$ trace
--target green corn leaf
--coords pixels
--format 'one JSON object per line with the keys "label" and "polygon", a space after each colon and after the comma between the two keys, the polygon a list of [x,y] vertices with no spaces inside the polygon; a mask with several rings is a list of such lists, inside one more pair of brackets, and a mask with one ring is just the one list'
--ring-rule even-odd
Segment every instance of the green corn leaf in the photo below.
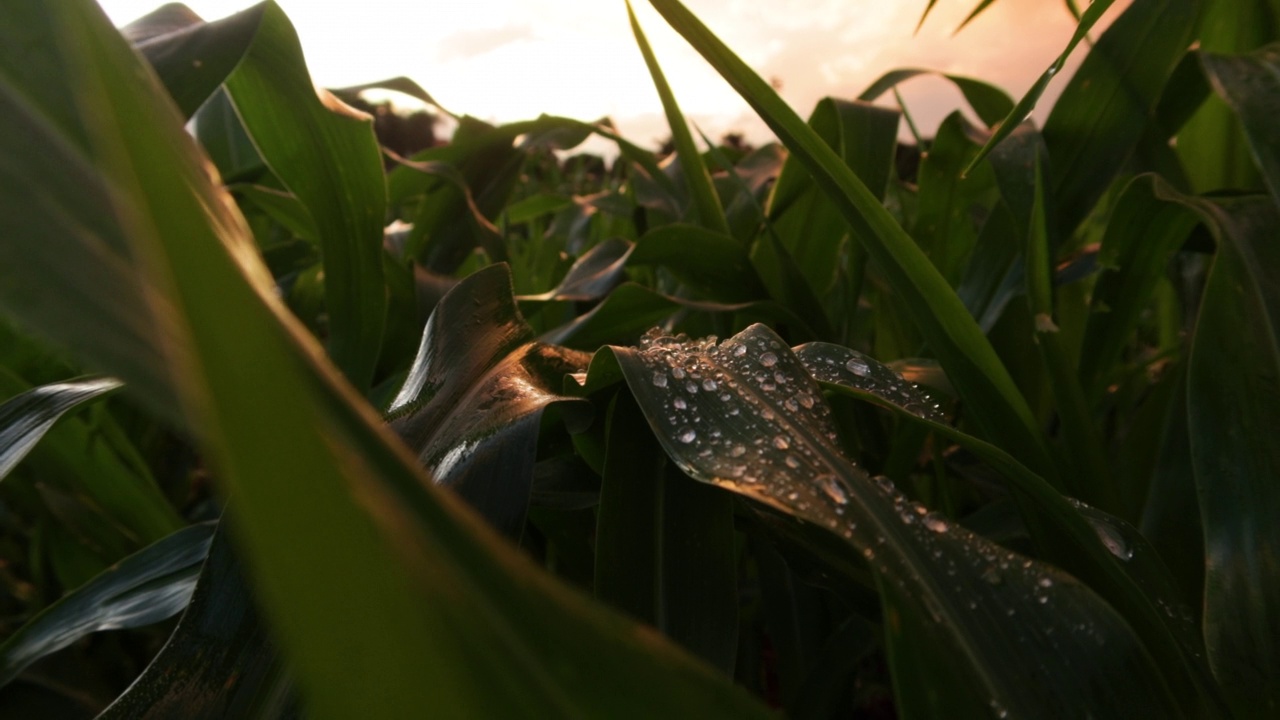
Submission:
{"label": "green corn leaf", "polygon": [[516,542],[521,536],[530,499],[541,418],[547,406],[584,403],[558,394],[564,375],[586,370],[587,358],[578,352],[531,342],[534,335],[520,315],[512,298],[510,272],[505,266],[495,265],[473,274],[451,290],[435,308],[424,331],[419,351],[404,383],[389,407],[391,428],[413,449],[438,484],[451,488],[495,527]]}
{"label": "green corn leaf", "polygon": [[319,234],[324,266],[325,305],[328,318],[328,349],[335,362],[357,388],[366,388],[372,379],[385,322],[386,290],[382,270],[382,230],[387,200],[380,152],[368,116],[360,117],[322,90],[320,97],[312,85],[294,28],[274,1],[248,12],[261,11],[262,18],[251,46],[224,86],[252,141],[274,175],[309,209]]}
{"label": "green corn leaf", "polygon": [[1238,715],[1261,718],[1280,710],[1280,620],[1275,601],[1280,575],[1272,570],[1280,548],[1280,528],[1272,521],[1280,510],[1280,493],[1273,479],[1280,476],[1280,452],[1268,436],[1271,428],[1280,427],[1280,345],[1276,344],[1280,333],[1280,259],[1274,239],[1280,216],[1269,197],[1221,204],[1195,203],[1218,237],[1218,251],[1206,285],[1192,345],[1187,387],[1191,452],[1205,535],[1204,632],[1213,669]]}
{"label": "green corn leaf", "polygon": [[700,223],[712,231],[729,234],[729,225],[705,163],[701,159],[688,126],[671,90],[635,16],[629,0],[627,0],[628,16],[634,36],[659,95],[672,133],[672,137],[689,192]]}
{"label": "green corn leaf", "polygon": [[[1056,203],[1056,218],[1066,232],[1075,228],[1092,210],[1147,131],[1164,88],[1191,41],[1197,3],[1190,0],[1135,0],[1101,35],[1062,92],[1044,125],[1044,137],[1051,162],[1046,174],[1052,179],[1049,186]],[[1081,29],[1097,19],[1099,7],[1110,3],[1094,2],[1085,10]]]}
{"label": "green corn leaf", "polygon": [[1146,643],[1176,693],[1182,693],[1183,706],[1200,705],[1207,714],[1222,714],[1222,704],[1204,659],[1203,643],[1188,622],[1181,598],[1156,552],[1133,528],[1111,516],[1063,496],[1003,450],[943,423],[937,400],[874,359],[849,349],[825,343],[810,343],[793,349],[807,371],[828,389],[875,403],[964,447],[1005,477],[1028,522],[1027,531],[1034,537],[1044,538],[1041,544],[1054,550],[1052,560],[1078,577],[1085,579],[1123,613]]}
{"label": "green corn leaf", "polygon": [[595,596],[651,625],[731,677],[737,660],[738,598],[732,497],[692,481],[666,458],[634,401],[624,394],[618,397],[609,415],[607,447],[596,534]]}
{"label": "green corn leaf", "polygon": [[173,5],[167,5],[130,24],[123,31],[134,43],[136,48],[150,63],[184,116],[190,118],[196,111],[223,83],[245,57],[263,20],[266,6],[260,5],[207,24],[193,13],[184,17],[175,13]]}
{"label": "green corn leaf", "polygon": [[91,378],[41,386],[19,394],[0,404],[0,480],[8,475],[65,413],[88,401],[117,389],[121,386],[120,382],[111,378]]}
{"label": "green corn leaf", "polygon": [[[678,649],[556,583],[517,554],[447,492],[434,488],[409,455],[323,357],[318,346],[281,305],[229,197],[209,181],[205,163],[159,83],[92,3],[74,0],[8,3],[4,13],[29,35],[20,58],[0,43],[0,224],[5,232],[1,309],[126,381],[134,393],[193,432],[212,470],[239,504],[236,527],[255,591],[311,715],[316,717],[393,716],[438,707],[460,715],[678,715],[764,717],[766,710]],[[58,221],[67,231],[49,233]]]}
{"label": "green corn leaf", "polygon": [[1216,92],[1234,110],[1244,129],[1244,134],[1254,162],[1261,172],[1273,199],[1280,205],[1280,135],[1275,122],[1276,114],[1280,109],[1280,44],[1271,44],[1247,55],[1230,56],[1203,52],[1200,57],[1206,73]]}
{"label": "green corn leaf", "polygon": [[214,524],[205,523],[181,529],[139,551],[53,603],[8,636],[0,646],[0,686],[9,682],[34,661],[68,646],[90,633],[149,625],[176,615],[187,606],[214,533]]}
{"label": "green corn leaf", "polygon": [[1054,477],[1045,444],[1025,402],[975,322],[948,284],[877,199],[838,156],[788,107],[768,84],[741,61],[677,0],[650,0],[653,5],[756,110],[791,152],[803,161],[819,185],[836,204],[874,262],[879,265],[893,291],[902,297],[912,320],[945,368],[984,434],[1050,478]]}
{"label": "green corn leaf", "polygon": [[904,68],[890,71],[876,80],[860,95],[859,99],[870,102],[875,100],[885,92],[910,79],[924,75],[933,75],[949,81],[960,91],[975,113],[990,128],[1006,118],[1014,107],[1014,103],[1004,91],[995,86],[980,80],[968,77],[915,68]]}
{"label": "green corn leaf", "polygon": [[261,620],[248,584],[233,554],[225,531],[209,537],[213,530],[207,528],[200,555],[208,554],[204,564],[185,569],[187,585],[181,589],[190,601],[170,638],[136,681],[97,717],[101,720],[132,720],[136,718],[159,718],[180,715],[199,718],[250,717],[290,719],[299,717],[297,695],[282,666],[280,656]]}
{"label": "green corn leaf", "polygon": [[[721,344],[650,335],[639,349],[612,348],[632,392],[667,454],[690,476],[757,501],[840,539],[848,557],[865,559],[891,603],[885,631],[895,667],[915,667],[920,674],[894,675],[900,704],[914,712],[972,714],[993,710],[1032,717],[1050,708],[1069,715],[1104,708],[1117,717],[1144,711],[1177,713],[1168,689],[1126,623],[1087,587],[1049,565],[1018,556],[962,529],[942,516],[906,499],[887,479],[873,480],[846,458],[836,442],[836,430],[818,386],[793,353],[772,332],[757,324]],[[930,655],[950,661],[925,663]],[[945,688],[968,688],[951,694]]]}

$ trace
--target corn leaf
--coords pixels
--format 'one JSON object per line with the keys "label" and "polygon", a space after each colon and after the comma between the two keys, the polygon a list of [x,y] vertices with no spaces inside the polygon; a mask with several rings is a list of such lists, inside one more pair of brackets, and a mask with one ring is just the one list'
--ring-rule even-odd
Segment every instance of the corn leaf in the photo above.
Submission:
{"label": "corn leaf", "polygon": [[795,156],[803,161],[822,190],[827,193],[885,275],[893,291],[902,297],[910,316],[935,355],[940,360],[985,435],[1026,461],[1031,467],[1053,478],[1047,451],[1027,405],[984,336],[947,282],[857,176],[778,96],[770,86],[738,58],[677,0],[650,0],[654,6],[752,106]]}
{"label": "corn leaf", "polygon": [[[311,714],[317,717],[390,716],[437,707],[470,716],[523,714],[765,716],[763,708],[675,648],[560,586],[519,556],[449,494],[432,487],[411,457],[329,365],[312,339],[280,304],[232,202],[209,181],[205,163],[158,82],[91,2],[10,2],[5,11],[28,35],[22,55],[0,49],[1,223],[6,232],[4,269],[19,268],[33,279],[19,296],[6,276],[0,309],[120,376],[141,397],[194,432],[215,473],[240,504],[236,527],[246,553],[253,586]],[[61,218],[82,220],[52,244],[48,226]],[[40,262],[52,245],[61,250],[62,273]],[[67,323],[46,323],[52,306]],[[121,324],[120,306],[135,314]],[[113,333],[121,325],[146,331]]]}

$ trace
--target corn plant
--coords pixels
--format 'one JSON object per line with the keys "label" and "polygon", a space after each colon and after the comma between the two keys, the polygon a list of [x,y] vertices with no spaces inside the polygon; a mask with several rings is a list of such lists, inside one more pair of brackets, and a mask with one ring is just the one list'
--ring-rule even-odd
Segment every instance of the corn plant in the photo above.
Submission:
{"label": "corn plant", "polygon": [[[1132,0],[1102,33],[1095,29],[1110,0],[1076,8],[1078,33],[1023,99],[977,79],[946,74],[967,102],[913,149],[897,142],[911,109],[872,103],[927,70],[890,71],[855,98],[825,98],[805,121],[677,0],[649,1],[761,116],[780,141],[748,151],[710,142],[688,124],[634,13],[631,27],[670,124],[675,154],[662,160],[601,123],[549,116],[498,126],[460,115],[451,141],[404,158],[381,152],[370,119],[341,100],[372,86],[432,98],[404,77],[335,91],[314,89],[289,18],[271,1],[213,23],[172,4],[118,31],[88,0],[13,0],[0,9],[0,709],[16,716],[105,717],[863,717],[1271,717],[1280,711],[1280,455],[1269,437],[1279,428],[1280,146],[1273,115],[1280,102],[1280,10],[1266,0]],[[594,134],[617,145],[616,161],[562,156]],[[1065,85],[1042,128],[1027,119],[1049,83]],[[1077,46],[1088,56],[1069,80],[1056,77]]]}

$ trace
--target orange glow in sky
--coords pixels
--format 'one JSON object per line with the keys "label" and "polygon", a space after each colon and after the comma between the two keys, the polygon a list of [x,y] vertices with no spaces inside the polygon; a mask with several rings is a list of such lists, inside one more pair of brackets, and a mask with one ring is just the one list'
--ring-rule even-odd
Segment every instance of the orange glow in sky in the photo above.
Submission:
{"label": "orange glow in sky", "polygon": [[[520,120],[546,113],[591,120],[610,115],[623,135],[644,146],[668,135],[659,100],[631,34],[623,0],[367,0],[336,2],[277,0],[298,30],[314,80],[322,86],[337,87],[402,75],[412,77],[448,109],[498,123]],[[1075,26],[1062,0],[1000,0],[958,35],[952,33],[978,0],[940,0],[920,32],[913,32],[927,0],[684,0],[688,7],[762,76],[779,81],[783,97],[803,116],[824,96],[855,97],[881,74],[896,68],[915,67],[973,76],[995,83],[1017,99],[1064,48]],[[712,137],[737,129],[756,142],[768,139],[768,132],[735,93],[643,0],[634,1],[637,14],[686,116]],[[958,93],[942,80],[923,77],[902,86],[905,101],[922,132],[930,135],[945,115],[963,103]],[[156,7],[156,0],[99,0],[113,21],[122,25]],[[186,4],[207,20],[217,19],[253,4],[245,0],[189,0]],[[1047,98],[1055,97],[1062,81],[1051,86]],[[1123,1],[1107,13],[1114,17]]]}

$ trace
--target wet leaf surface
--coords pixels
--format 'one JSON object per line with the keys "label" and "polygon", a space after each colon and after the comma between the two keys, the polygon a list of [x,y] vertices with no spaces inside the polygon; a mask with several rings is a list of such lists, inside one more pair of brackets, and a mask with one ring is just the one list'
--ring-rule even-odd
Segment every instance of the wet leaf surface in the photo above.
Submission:
{"label": "wet leaf surface", "polygon": [[[828,407],[816,383],[793,352],[764,326],[754,326],[722,343],[649,335],[639,349],[613,348],[630,387],[668,455],[691,477],[736,492],[844,539],[847,554],[864,559],[911,631],[901,635],[889,628],[890,653],[939,653],[965,662],[927,666],[926,674],[954,683],[976,683],[983,705],[967,711],[1033,715],[1046,707],[1060,708],[1065,717],[1105,708],[1117,718],[1157,706],[1176,715],[1169,692],[1127,624],[1090,589],[1054,567],[1014,553],[958,527],[954,522],[905,497],[885,478],[872,479],[843,455]],[[918,690],[900,687],[900,695]]]}

